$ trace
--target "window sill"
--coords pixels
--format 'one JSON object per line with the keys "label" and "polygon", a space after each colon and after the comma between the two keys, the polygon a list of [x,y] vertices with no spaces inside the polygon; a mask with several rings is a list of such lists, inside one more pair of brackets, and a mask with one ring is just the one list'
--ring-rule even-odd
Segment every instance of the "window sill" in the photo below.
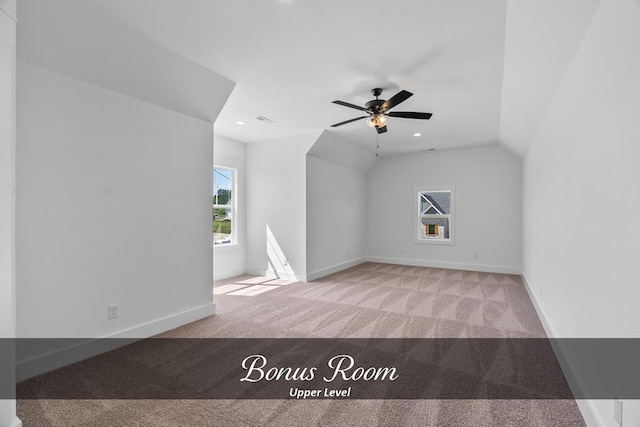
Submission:
{"label": "window sill", "polygon": [[222,244],[214,244],[213,247],[215,249],[228,249],[235,248],[239,246],[238,243],[226,243]]}
{"label": "window sill", "polygon": [[455,240],[453,239],[444,240],[432,239],[414,239],[414,243],[420,244],[437,245],[455,245]]}

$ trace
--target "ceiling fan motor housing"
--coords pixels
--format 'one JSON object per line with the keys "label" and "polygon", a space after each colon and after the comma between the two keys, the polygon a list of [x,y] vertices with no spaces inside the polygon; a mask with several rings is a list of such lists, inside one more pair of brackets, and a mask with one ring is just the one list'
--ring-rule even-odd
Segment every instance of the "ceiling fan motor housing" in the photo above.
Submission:
{"label": "ceiling fan motor housing", "polygon": [[382,104],[384,104],[385,100],[381,100],[377,98],[381,95],[381,94],[383,90],[382,88],[375,88],[371,90],[371,94],[376,97],[376,99],[370,101],[365,104],[365,108],[372,111],[374,115],[375,114],[379,114]]}
{"label": "ceiling fan motor housing", "polygon": [[369,101],[365,104],[365,108],[369,109],[369,110],[373,111],[374,114],[377,114],[380,110],[383,103],[384,105],[385,100],[380,99],[377,99]]}

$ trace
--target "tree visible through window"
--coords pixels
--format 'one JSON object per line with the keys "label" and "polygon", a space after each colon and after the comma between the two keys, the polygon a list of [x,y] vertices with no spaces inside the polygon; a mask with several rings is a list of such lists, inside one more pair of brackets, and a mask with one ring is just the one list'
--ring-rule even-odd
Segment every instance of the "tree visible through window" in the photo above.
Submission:
{"label": "tree visible through window", "polygon": [[212,223],[213,239],[215,245],[229,244],[234,243],[233,238],[235,206],[233,201],[235,178],[235,171],[232,169],[214,166],[213,171],[213,202],[212,207],[213,219]]}
{"label": "tree visible through window", "polygon": [[423,190],[417,191],[418,203],[418,214],[417,216],[418,224],[417,240],[425,242],[432,241],[446,241],[451,242],[453,235],[453,189],[438,189],[436,190]]}

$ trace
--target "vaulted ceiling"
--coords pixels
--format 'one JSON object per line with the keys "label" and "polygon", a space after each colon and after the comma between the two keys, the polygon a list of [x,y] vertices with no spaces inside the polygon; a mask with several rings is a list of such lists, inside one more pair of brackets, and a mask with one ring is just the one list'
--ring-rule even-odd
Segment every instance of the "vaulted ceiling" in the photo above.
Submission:
{"label": "vaulted ceiling", "polygon": [[[216,133],[248,143],[324,129],[373,151],[376,144],[376,132],[361,121],[330,129],[331,124],[363,115],[359,111],[330,103],[337,99],[360,105],[371,99],[370,89],[382,86],[385,100],[403,88],[415,95],[394,109],[400,111],[424,111],[434,113],[430,121],[389,118],[387,133],[380,135],[381,153],[404,153],[436,148],[466,148],[500,144],[523,156],[600,0],[533,1],[421,0],[351,0],[347,1],[265,0],[244,1],[230,0],[95,0],[82,4],[102,20],[113,21],[174,52],[237,83],[215,124]],[[37,12],[39,0],[22,0],[33,6],[22,6],[27,15]],[[48,0],[66,7],[81,8],[77,0]],[[274,121],[270,124],[257,119],[260,115]],[[56,19],[71,19],[63,13]]]}

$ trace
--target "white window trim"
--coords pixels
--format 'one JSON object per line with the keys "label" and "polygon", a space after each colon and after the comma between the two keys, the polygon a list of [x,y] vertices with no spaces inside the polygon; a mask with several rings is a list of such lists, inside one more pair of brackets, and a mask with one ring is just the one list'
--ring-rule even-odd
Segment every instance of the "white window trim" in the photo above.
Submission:
{"label": "white window trim", "polygon": [[[219,164],[214,164],[212,170],[213,174],[215,168],[228,170],[232,172],[232,192],[231,205],[221,205],[212,204],[212,209],[216,209],[216,207],[220,209],[227,209],[231,206],[232,211],[231,238],[231,243],[226,243],[216,244],[213,240],[213,234],[211,243],[214,249],[220,249],[238,246],[237,231],[238,227],[237,223],[238,221],[237,200],[238,196],[237,191],[238,193],[238,169],[236,168]],[[210,192],[213,196],[213,191]]]}
{"label": "white window trim", "polygon": [[[414,243],[420,244],[437,245],[455,245],[456,233],[456,223],[455,190],[455,185],[422,185],[418,186],[415,186],[412,198],[414,212],[414,224],[413,229]],[[449,239],[445,240],[431,239],[422,239],[419,237],[421,232],[420,217],[422,216],[419,210],[419,194],[422,192],[436,192],[438,191],[451,191],[451,195],[449,221]]]}

